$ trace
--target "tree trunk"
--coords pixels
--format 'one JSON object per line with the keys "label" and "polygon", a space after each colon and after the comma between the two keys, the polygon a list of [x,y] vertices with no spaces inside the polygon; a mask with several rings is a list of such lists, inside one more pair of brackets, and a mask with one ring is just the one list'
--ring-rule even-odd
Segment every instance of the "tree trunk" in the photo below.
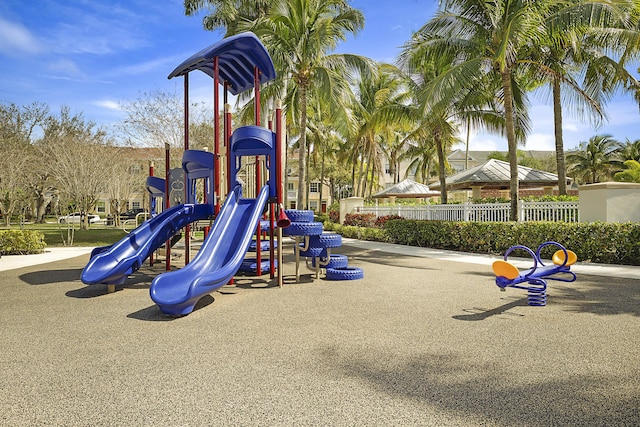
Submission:
{"label": "tree trunk", "polygon": [[517,144],[515,132],[513,100],[510,70],[505,68],[501,73],[504,95],[505,121],[507,135],[510,172],[510,195],[511,199],[510,206],[510,221],[518,221],[518,200],[519,188],[518,171]]}
{"label": "tree trunk", "polygon": [[562,124],[562,110],[560,94],[561,95],[560,81],[554,78],[553,85],[554,124],[555,145],[558,181],[559,195],[567,195],[566,182],[566,176],[564,150]]}
{"label": "tree trunk", "polygon": [[306,94],[307,90],[306,85],[302,83],[303,84],[299,84],[300,94],[300,106],[301,110],[300,125],[300,133],[298,167],[298,187],[297,202],[296,209],[306,209],[306,204],[304,198],[306,190],[306,137],[307,115],[307,98]]}
{"label": "tree trunk", "polygon": [[320,190],[319,197],[319,207],[318,205],[319,212],[322,212],[323,192],[324,184],[325,164],[325,160],[326,148],[324,147],[322,148],[321,161],[321,170],[320,175],[319,192]]}
{"label": "tree trunk", "polygon": [[436,143],[436,147],[438,159],[439,176],[441,196],[441,204],[447,204],[448,200],[448,196],[446,186],[446,178],[445,159],[443,142],[440,133],[437,131],[434,135],[434,139]]}

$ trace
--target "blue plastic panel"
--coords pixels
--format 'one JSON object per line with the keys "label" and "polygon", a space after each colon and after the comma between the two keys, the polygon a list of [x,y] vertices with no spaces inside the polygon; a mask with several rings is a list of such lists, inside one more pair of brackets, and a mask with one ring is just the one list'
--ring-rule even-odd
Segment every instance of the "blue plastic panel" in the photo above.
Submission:
{"label": "blue plastic panel", "polygon": [[149,193],[154,197],[164,197],[166,188],[166,183],[165,179],[153,176],[149,176],[146,180],[146,187]]}
{"label": "blue plastic panel", "polygon": [[218,57],[220,83],[229,82],[229,91],[234,95],[254,87],[254,67],[257,66],[260,71],[260,83],[262,84],[275,79],[276,75],[273,63],[265,47],[252,32],[244,32],[224,39],[196,53],[184,61],[169,74],[169,79],[197,70],[201,71],[213,78],[214,74],[213,68],[214,58]]}

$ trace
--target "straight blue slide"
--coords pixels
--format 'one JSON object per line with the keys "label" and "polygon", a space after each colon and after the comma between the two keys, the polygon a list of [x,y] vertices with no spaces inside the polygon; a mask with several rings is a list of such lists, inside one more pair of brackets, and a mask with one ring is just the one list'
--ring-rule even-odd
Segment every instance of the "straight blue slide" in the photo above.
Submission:
{"label": "straight blue slide", "polygon": [[102,284],[109,284],[120,285],[124,283],[129,275],[138,270],[151,253],[156,250],[181,229],[190,223],[209,218],[213,213],[213,206],[209,204],[184,204],[167,209],[157,216],[146,221],[114,245],[95,251],[90,260],[83,270],[81,276],[82,282],[89,285]]}
{"label": "straight blue slide", "polygon": [[191,313],[199,299],[229,282],[239,269],[251,243],[269,196],[269,185],[264,186],[256,199],[241,199],[241,185],[238,185],[227,197],[215,221],[212,229],[198,252],[191,262],[181,269],[159,275],[151,283],[150,296],[164,314],[175,316],[181,316]]}

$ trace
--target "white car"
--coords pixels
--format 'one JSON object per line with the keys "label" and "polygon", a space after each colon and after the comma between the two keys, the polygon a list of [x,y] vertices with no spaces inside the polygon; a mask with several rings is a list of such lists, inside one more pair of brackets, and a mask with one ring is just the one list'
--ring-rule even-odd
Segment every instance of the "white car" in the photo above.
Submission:
{"label": "white car", "polygon": [[[58,219],[58,223],[62,224],[69,223],[81,223],[84,215],[78,212],[76,212],[65,216],[60,216]],[[95,223],[101,220],[100,215],[92,214],[88,214],[89,223]]]}

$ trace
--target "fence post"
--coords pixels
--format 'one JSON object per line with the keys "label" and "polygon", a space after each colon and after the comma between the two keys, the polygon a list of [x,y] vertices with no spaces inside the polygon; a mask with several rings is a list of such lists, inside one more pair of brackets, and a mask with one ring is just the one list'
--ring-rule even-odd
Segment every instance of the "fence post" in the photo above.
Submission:
{"label": "fence post", "polygon": [[522,200],[518,199],[518,221],[520,222],[524,221],[524,216],[525,218],[524,211],[524,203]]}

